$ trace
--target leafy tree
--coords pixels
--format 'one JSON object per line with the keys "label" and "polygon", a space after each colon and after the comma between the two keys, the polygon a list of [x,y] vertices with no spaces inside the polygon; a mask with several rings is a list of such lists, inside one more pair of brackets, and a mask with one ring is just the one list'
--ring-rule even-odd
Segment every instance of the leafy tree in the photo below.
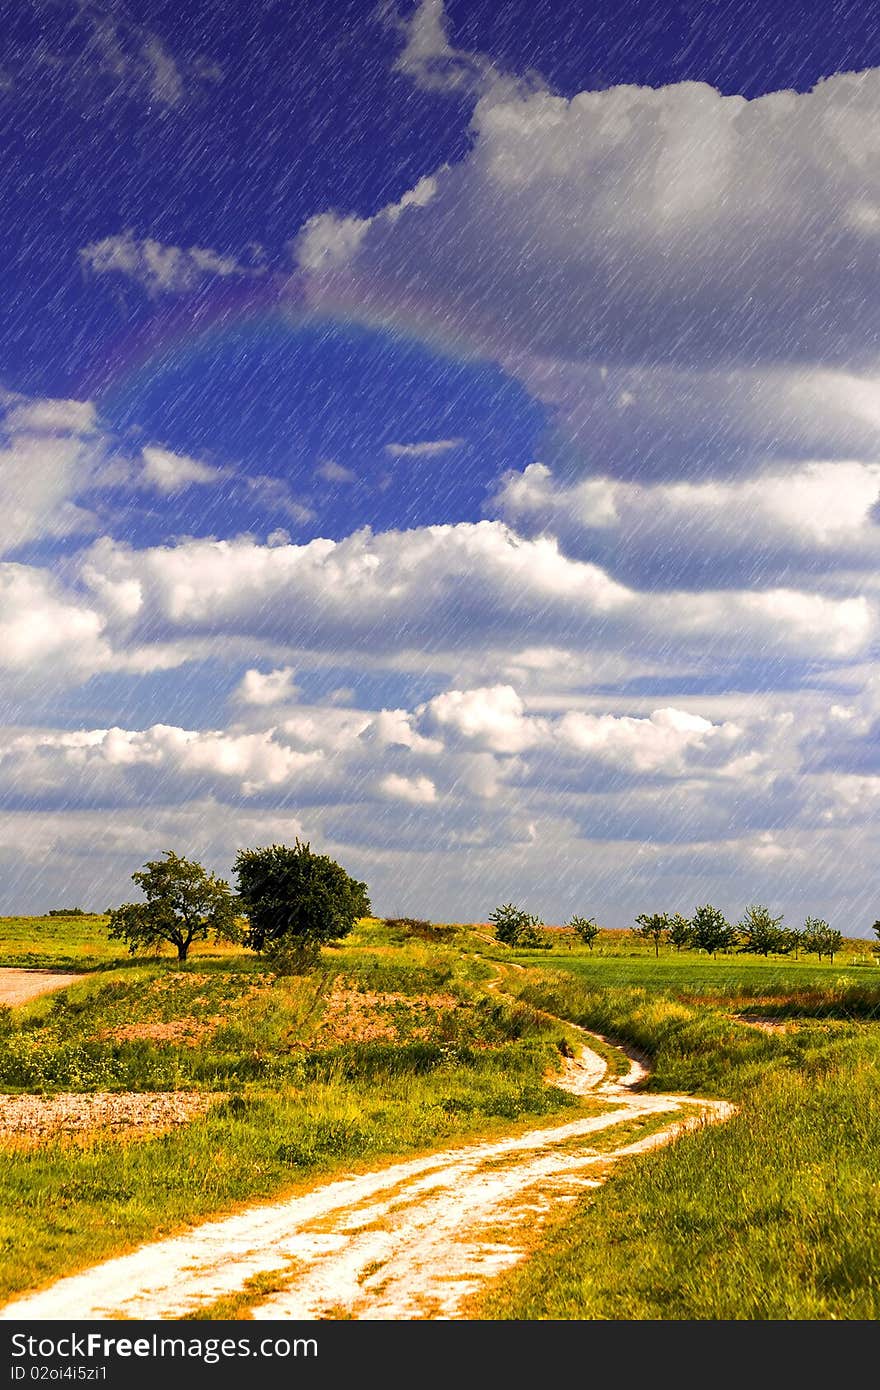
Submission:
{"label": "leafy tree", "polygon": [[[536,943],[538,939],[536,928],[541,925],[540,919],[528,913],[509,902],[494,910],[489,916],[489,921],[494,924],[496,938],[502,943],[510,946]],[[523,942],[524,932],[530,938]]]}
{"label": "leafy tree", "polygon": [[528,919],[523,925],[520,930],[515,943],[519,948],[528,949],[547,950],[552,949],[552,941],[545,932],[541,930],[544,924],[539,917],[527,914]]}
{"label": "leafy tree", "polygon": [[659,957],[659,947],[661,942],[667,934],[669,926],[669,919],[667,914],[657,913],[655,914],[639,914],[636,918],[636,926],[632,929],[635,934],[645,939],[653,941],[655,948],[655,956]]}
{"label": "leafy tree", "polygon": [[837,929],[829,927],[825,935],[824,942],[825,953],[829,956],[830,962],[833,964],[835,954],[841,950],[843,945],[843,940],[842,933]]}
{"label": "leafy tree", "polygon": [[802,929],[787,928],[783,930],[783,934],[786,940],[786,953],[792,953],[797,960],[800,952],[807,949],[806,932]]}
{"label": "leafy tree", "polygon": [[715,956],[719,950],[727,950],[736,943],[736,929],[729,924],[720,909],[707,904],[696,908],[692,921],[693,940],[695,947]]}
{"label": "leafy tree", "polygon": [[805,950],[816,954],[819,961],[826,954],[833,965],[834,955],[839,951],[843,943],[842,934],[836,929],[831,928],[826,920],[817,918],[807,917],[804,927]]}
{"label": "leafy tree", "polygon": [[304,969],[317,960],[322,944],[347,936],[360,916],[369,915],[370,905],[366,884],[350,877],[341,865],[328,856],[317,854],[297,839],[293,847],[281,845],[238,851],[234,864],[241,906],[248,919],[247,945],[266,956],[281,974]]}
{"label": "leafy tree", "polygon": [[693,931],[691,922],[680,913],[674,913],[669,919],[669,924],[667,930],[667,936],[670,943],[678,951],[691,945],[693,940]]}
{"label": "leafy tree", "polygon": [[784,916],[773,917],[768,908],[761,905],[751,905],[746,910],[738,928],[741,940],[739,948],[743,952],[762,955],[766,958],[770,952],[783,952],[788,948],[787,933],[780,927]]}
{"label": "leafy tree", "polygon": [[166,850],[164,859],[147,862],[143,869],[132,874],[132,879],[143,891],[146,901],[142,903],[127,903],[111,911],[108,932],[110,939],[125,941],[131,954],[147,949],[158,949],[165,941],[176,947],[179,962],[185,962],[193,941],[207,939],[211,933],[217,938],[233,941],[241,939],[236,917],[236,902],[227,882],[206,871],[199,863]]}
{"label": "leafy tree", "polygon": [[579,941],[591,951],[600,929],[594,919],[575,915],[570,920],[567,926],[573,930]]}

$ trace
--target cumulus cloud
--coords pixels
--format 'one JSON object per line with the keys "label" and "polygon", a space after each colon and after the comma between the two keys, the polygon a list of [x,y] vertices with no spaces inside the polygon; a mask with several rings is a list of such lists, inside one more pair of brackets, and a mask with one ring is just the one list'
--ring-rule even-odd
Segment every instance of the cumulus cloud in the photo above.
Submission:
{"label": "cumulus cloud", "polygon": [[578,481],[557,479],[547,466],[537,463],[504,478],[492,504],[510,524],[527,533],[549,533],[559,538],[568,553],[587,556],[643,577],[681,575],[704,583],[708,574],[737,584],[745,573],[753,573],[764,587],[799,571],[806,582],[815,582],[820,570],[832,575],[844,565],[849,572],[876,568],[880,555],[880,529],[875,518],[880,491],[880,464],[851,461],[812,461],[742,477],[640,484],[604,476],[588,476]]}
{"label": "cumulus cloud", "polygon": [[293,668],[285,667],[265,673],[253,668],[246,671],[235,692],[235,698],[242,703],[259,706],[268,706],[281,704],[296,698],[300,688],[295,684]]}
{"label": "cumulus cloud", "polygon": [[0,672],[15,683],[24,679],[38,683],[60,665],[67,679],[82,679],[107,664],[110,649],[104,638],[105,619],[96,607],[76,600],[46,571],[22,565],[6,563],[0,565]]}
{"label": "cumulus cloud", "polygon": [[436,862],[437,851],[459,851],[455,912],[475,915],[473,893],[497,895],[531,885],[551,910],[576,910],[586,841],[601,842],[601,858],[592,862],[590,899],[620,896],[613,874],[624,874],[629,892],[688,909],[676,894],[694,894],[693,855],[702,856],[726,893],[738,875],[748,872],[751,887],[764,873],[799,876],[797,892],[821,879],[823,849],[815,834],[855,826],[880,799],[880,777],[809,771],[804,743],[821,737],[829,717],[822,704],[768,715],[742,701],[735,717],[715,714],[712,700],[648,707],[621,697],[586,711],[574,708],[534,713],[514,688],[501,686],[444,691],[411,709],[343,710],[325,704],[275,712],[267,704],[252,706],[253,717],[271,721],[200,730],[160,723],[147,728],[7,728],[0,731],[0,815],[20,844],[41,824],[45,834],[61,812],[65,827],[59,842],[86,856],[90,808],[113,808],[101,870],[142,861],[157,826],[192,818],[175,832],[189,845],[229,855],[252,835],[264,840],[306,832],[323,844],[337,845],[350,867],[360,848],[369,851],[368,879],[394,911],[394,883],[420,881],[426,909],[443,913],[423,873],[430,864],[444,894],[451,891]]}
{"label": "cumulus cloud", "polygon": [[425,207],[433,198],[437,190],[437,181],[432,175],[421,179],[396,202],[387,205],[371,217],[341,216],[332,211],[316,214],[305,223],[294,241],[292,249],[297,268],[307,272],[323,272],[348,264],[371,229],[377,225],[395,227],[408,210]]}
{"label": "cumulus cloud", "polygon": [[147,446],[142,449],[143,470],[141,475],[144,482],[167,497],[179,492],[192,485],[215,483],[229,474],[227,470],[218,468],[184,455],[177,454],[155,446]]}
{"label": "cumulus cloud", "polygon": [[105,539],[90,547],[83,564],[82,579],[116,615],[130,639],[147,632],[161,640],[206,633],[247,635],[296,647],[369,652],[441,651],[493,642],[510,644],[525,629],[540,631],[545,641],[583,650],[636,643],[646,654],[722,663],[745,654],[845,659],[865,649],[875,629],[874,609],[863,594],[837,598],[781,586],[764,590],[641,593],[616,581],[600,566],[567,557],[550,536],[526,541],[499,522],[428,527],[407,532],[359,532],[339,542],[321,538],[304,545],[261,546],[247,537],[231,541],[195,540],[139,552]]}
{"label": "cumulus cloud", "polygon": [[89,402],[27,397],[13,392],[0,392],[0,553],[7,553],[31,541],[97,531],[98,525],[90,509],[78,500],[107,475],[109,458],[107,440],[101,435],[94,406]]}
{"label": "cumulus cloud", "polygon": [[194,290],[207,281],[216,278],[247,277],[262,273],[261,267],[243,263],[234,257],[221,254],[209,248],[197,246],[184,248],[162,243],[150,237],[140,239],[130,229],[88,244],[79,252],[82,266],[95,275],[118,274],[137,282],[150,294],[172,294]]}
{"label": "cumulus cloud", "polygon": [[[485,342],[496,323],[495,351],[514,346],[558,358],[641,363],[824,361],[827,365],[873,360],[879,310],[871,293],[880,220],[880,170],[864,133],[875,128],[880,104],[880,70],[831,76],[806,93],[779,92],[747,100],[692,81],[655,89],[627,85],[562,97],[548,91],[490,86],[473,110],[473,147],[464,162],[436,173],[434,195],[402,222],[379,213],[345,250],[367,313],[413,308],[408,291],[414,284],[444,319]],[[332,295],[334,286],[314,282],[314,293]],[[309,272],[320,268],[312,257],[300,261]]]}
{"label": "cumulus cloud", "polygon": [[431,803],[437,799],[437,791],[433,782],[425,776],[410,778],[393,773],[389,773],[379,781],[379,788],[388,797],[417,805]]}

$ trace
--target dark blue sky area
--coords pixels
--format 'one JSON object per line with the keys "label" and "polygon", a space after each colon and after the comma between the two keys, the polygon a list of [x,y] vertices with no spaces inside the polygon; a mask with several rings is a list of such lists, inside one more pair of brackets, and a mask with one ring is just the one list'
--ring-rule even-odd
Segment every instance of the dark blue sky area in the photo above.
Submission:
{"label": "dark blue sky area", "polygon": [[[376,5],[338,0],[158,3],[86,6],[79,18],[73,0],[8,0],[0,6],[0,69],[12,86],[0,95],[0,194],[5,213],[0,231],[0,377],[18,388],[56,394],[75,389],[101,340],[151,309],[106,287],[85,297],[77,248],[126,228],[178,246],[198,244],[238,254],[256,240],[276,259],[307,216],[330,207],[366,213],[395,197],[444,161],[459,159],[467,148],[468,101],[419,91],[392,68],[400,37],[378,21]],[[453,43],[487,53],[516,73],[534,68],[563,93],[622,82],[661,84],[695,77],[747,95],[788,85],[804,88],[831,72],[880,60],[880,32],[868,6],[857,2],[809,7],[760,3],[621,4],[452,1],[448,8]],[[187,96],[173,107],[153,100],[137,72],[146,31],[156,33],[181,70]],[[116,20],[119,72],[96,49],[92,10]]]}
{"label": "dark blue sky area", "polygon": [[[358,483],[317,491],[317,530],[337,535],[363,523],[405,525],[477,517],[489,483],[501,470],[530,462],[542,423],[539,410],[493,368],[447,361],[410,342],[322,328],[228,336],[118,386],[139,331],[153,333],[169,305],[116,276],[90,277],[79,263],[82,246],[126,230],[179,247],[204,246],[241,258],[258,242],[270,267],[290,266],[289,243],[307,217],[330,208],[368,214],[467,149],[471,98],[422,91],[392,67],[402,42],[373,3],[282,0],[99,3],[95,0],[8,0],[0,6],[0,200],[0,383],[34,395],[83,396],[103,377],[98,403],[111,427],[140,430],[143,441],[287,480],[295,491],[315,493],[313,472],[327,457],[357,474]],[[880,61],[878,28],[863,2],[818,8],[761,3],[595,4],[518,0],[450,0],[450,41],[518,74],[534,69],[561,93],[625,82],[659,85],[694,77],[749,96],[783,86],[808,87],[824,74]],[[454,506],[443,458],[411,459],[388,482],[387,442],[461,437]],[[173,102],[157,99],[143,61],[153,35],[175,62],[183,94]],[[208,531],[229,492],[178,507],[180,530]],[[240,491],[234,502],[244,530],[285,521]],[[132,523],[132,540],[156,539],[147,515]]]}

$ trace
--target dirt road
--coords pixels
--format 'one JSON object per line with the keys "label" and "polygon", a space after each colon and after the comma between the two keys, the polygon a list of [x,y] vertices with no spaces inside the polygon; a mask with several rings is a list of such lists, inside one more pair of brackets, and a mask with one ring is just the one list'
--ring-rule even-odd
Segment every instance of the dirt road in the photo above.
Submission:
{"label": "dirt road", "polygon": [[11,1006],[20,1005],[40,996],[66,987],[82,979],[82,975],[5,967],[0,967],[0,1005]]}
{"label": "dirt road", "polygon": [[[446,1319],[461,1316],[462,1303],[490,1277],[520,1260],[539,1224],[590,1186],[599,1184],[617,1159],[665,1144],[688,1127],[727,1118],[733,1108],[724,1102],[632,1092],[645,1073],[641,1062],[633,1059],[626,1077],[607,1080],[606,1062],[585,1044],[576,1059],[569,1059],[557,1084],[602,1104],[604,1111],[497,1141],[474,1143],[327,1182],[305,1195],[250,1209],[138,1249],[5,1306],[0,1319],[174,1319],[231,1297],[241,1297],[231,1316],[256,1318]],[[633,1139],[632,1125],[661,1120],[660,1127]]]}

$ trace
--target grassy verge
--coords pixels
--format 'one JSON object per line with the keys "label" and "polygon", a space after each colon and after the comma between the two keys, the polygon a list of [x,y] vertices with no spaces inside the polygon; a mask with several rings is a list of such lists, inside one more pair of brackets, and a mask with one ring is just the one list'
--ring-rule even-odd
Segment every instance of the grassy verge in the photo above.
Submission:
{"label": "grassy verge", "polygon": [[[873,1319],[880,1315],[880,1192],[876,1179],[880,1155],[880,1112],[877,1081],[880,1047],[877,1024],[853,1022],[809,1023],[787,1034],[766,1034],[729,1018],[719,1009],[637,989],[597,990],[565,977],[524,985],[523,997],[589,1026],[599,1027],[648,1049],[656,1060],[653,1088],[699,1090],[738,1099],[740,1113],[724,1125],[706,1128],[649,1157],[629,1159],[606,1187],[584,1197],[533,1258],[499,1282],[480,1306],[479,1316],[503,1319]],[[794,1001],[779,995],[778,1007],[791,1009]]]}
{"label": "grassy verge", "polygon": [[121,1137],[105,1132],[55,1136],[27,1148],[15,1136],[0,1143],[0,1296],[4,1298],[236,1205],[301,1189],[319,1176],[468,1138],[514,1132],[541,1119],[596,1111],[544,1081],[557,1064],[565,1030],[527,1004],[485,995],[479,983],[490,972],[484,964],[441,943],[388,941],[376,927],[365,927],[348,945],[326,954],[325,968],[313,975],[277,980],[244,954],[197,958],[185,967],[157,962],[91,974],[73,988],[6,1014],[0,1046],[0,1089],[10,1093],[192,1089],[219,1093],[206,1117],[157,1137]]}

